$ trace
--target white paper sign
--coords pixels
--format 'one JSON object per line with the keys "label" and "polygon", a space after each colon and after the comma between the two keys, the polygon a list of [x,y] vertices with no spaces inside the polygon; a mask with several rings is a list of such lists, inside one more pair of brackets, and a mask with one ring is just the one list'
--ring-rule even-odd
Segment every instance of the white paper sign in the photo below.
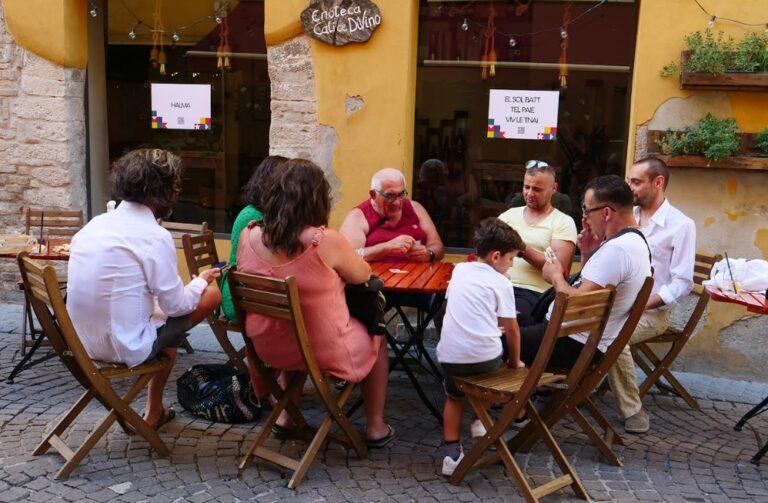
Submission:
{"label": "white paper sign", "polygon": [[491,89],[489,96],[489,110],[488,117],[487,138],[556,140],[559,97],[559,91],[511,90]]}
{"label": "white paper sign", "polygon": [[151,83],[151,128],[156,129],[172,129],[211,130],[211,84],[163,84]]}

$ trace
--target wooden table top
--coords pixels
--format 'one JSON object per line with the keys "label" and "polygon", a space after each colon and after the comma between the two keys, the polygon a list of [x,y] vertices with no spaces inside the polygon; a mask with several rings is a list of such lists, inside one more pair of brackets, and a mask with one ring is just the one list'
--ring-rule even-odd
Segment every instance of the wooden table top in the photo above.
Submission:
{"label": "wooden table top", "polygon": [[437,262],[422,262],[389,261],[371,263],[372,270],[384,283],[384,290],[393,292],[445,293],[454,267],[453,263]]}
{"label": "wooden table top", "polygon": [[731,292],[727,292],[715,287],[705,287],[713,300],[723,302],[738,304],[746,306],[749,312],[764,315],[768,314],[768,303],[766,299],[765,293],[757,293],[741,292],[737,294]]}
{"label": "wooden table top", "polygon": [[[60,260],[69,261],[69,253],[44,253],[30,252],[28,256],[32,259],[37,260]],[[11,258],[15,259],[18,253],[0,253],[0,258]]]}

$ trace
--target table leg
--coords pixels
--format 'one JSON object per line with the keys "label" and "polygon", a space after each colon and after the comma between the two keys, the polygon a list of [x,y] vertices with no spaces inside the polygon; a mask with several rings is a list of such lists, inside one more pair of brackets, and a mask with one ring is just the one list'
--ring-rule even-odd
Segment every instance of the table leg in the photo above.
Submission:
{"label": "table leg", "polygon": [[34,354],[45,338],[44,333],[39,333],[38,337],[34,339],[34,342],[29,351],[27,351],[21,361],[15,366],[6,380],[6,384],[13,384],[15,377],[21,372],[37,364],[50,359],[57,355],[54,351],[50,351],[45,355],[33,361],[30,361]]}
{"label": "table leg", "polygon": [[734,427],[734,431],[741,431],[745,423],[751,418],[764,412],[767,407],[768,409],[768,396],[762,402],[758,404],[745,414],[737,423]]}

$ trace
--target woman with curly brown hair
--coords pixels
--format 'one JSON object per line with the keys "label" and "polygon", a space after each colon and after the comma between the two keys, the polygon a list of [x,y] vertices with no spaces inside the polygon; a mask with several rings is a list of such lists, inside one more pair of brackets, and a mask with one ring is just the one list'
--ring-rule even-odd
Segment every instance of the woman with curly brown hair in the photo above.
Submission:
{"label": "woman with curly brown hair", "polygon": [[[309,160],[293,159],[282,165],[262,196],[263,225],[257,226],[253,221],[243,232],[239,241],[237,267],[239,271],[280,278],[292,275],[296,277],[301,299],[301,307],[320,369],[341,379],[361,383],[365,405],[367,442],[369,448],[385,447],[394,439],[394,431],[383,419],[388,373],[388,360],[384,337],[370,336],[362,323],[350,316],[344,293],[345,283],[362,283],[370,277],[371,269],[339,232],[326,228],[331,208],[330,187],[321,169]],[[285,371],[302,370],[304,366],[288,322],[250,313],[245,320],[246,331],[260,357],[271,366]],[[285,412],[272,430],[277,434],[288,434],[291,426]]]}

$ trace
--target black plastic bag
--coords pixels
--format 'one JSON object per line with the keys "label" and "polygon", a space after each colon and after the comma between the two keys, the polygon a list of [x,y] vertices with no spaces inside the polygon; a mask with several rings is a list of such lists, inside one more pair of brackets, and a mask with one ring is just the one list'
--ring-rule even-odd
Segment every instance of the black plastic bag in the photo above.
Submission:
{"label": "black plastic bag", "polygon": [[262,409],[260,401],[254,394],[248,374],[238,374],[237,370],[231,366],[220,364],[200,364],[192,367],[177,379],[177,393],[178,401],[184,409],[199,417],[215,422],[238,423],[250,422],[259,419]]}

